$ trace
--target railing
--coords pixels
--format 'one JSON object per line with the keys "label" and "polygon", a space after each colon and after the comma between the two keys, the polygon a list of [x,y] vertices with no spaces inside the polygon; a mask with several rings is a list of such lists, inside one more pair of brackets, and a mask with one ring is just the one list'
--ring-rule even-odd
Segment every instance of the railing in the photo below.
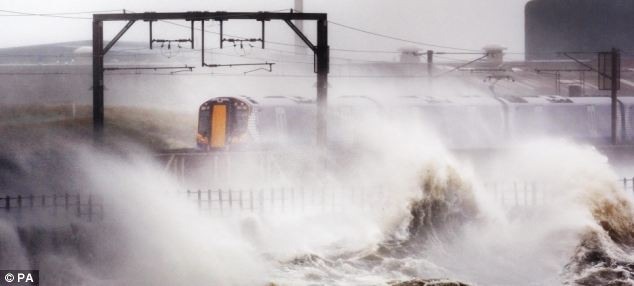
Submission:
{"label": "railing", "polygon": [[386,197],[387,192],[379,189],[353,188],[344,190],[338,189],[316,188],[278,188],[256,189],[228,189],[189,190],[182,192],[189,200],[194,202],[200,211],[216,212],[221,214],[237,210],[263,213],[284,212],[340,212],[352,209],[368,209],[374,205],[378,205]]}
{"label": "railing", "polygon": [[[384,204],[392,197],[387,189],[375,188],[355,188],[339,189],[317,188],[302,188],[287,187],[283,188],[247,189],[226,188],[222,189],[190,190],[179,193],[185,195],[188,200],[194,202],[199,210],[223,214],[234,211],[246,211],[260,213],[269,212],[313,212],[317,211],[326,212],[339,212],[354,208],[356,209],[371,210]],[[488,183],[483,185],[501,205],[507,208],[520,208],[533,207],[545,204],[548,199],[548,189],[546,185],[536,183],[514,182],[506,183]],[[624,191],[634,193],[634,178],[620,180]]]}
{"label": "railing", "polygon": [[[230,213],[234,211],[247,211],[255,213],[314,212],[344,212],[352,209],[376,211],[395,197],[385,188],[373,188],[361,187],[341,189],[323,188],[302,188],[286,187],[284,188],[250,189],[222,189],[190,190],[178,193],[185,196],[189,201],[194,202],[199,210],[211,213]],[[104,205],[91,194],[72,194],[66,193],[47,195],[12,195],[0,196],[0,214],[20,214],[27,211],[43,210],[54,216],[61,215],[70,215],[92,221],[96,219],[103,220],[104,216]],[[540,206],[547,200],[547,192],[546,187],[535,183],[511,182],[507,183],[490,183],[483,185],[501,205],[512,208]],[[634,178],[629,179],[624,178],[618,182],[625,191],[634,195]]]}
{"label": "railing", "polygon": [[545,199],[545,190],[536,183],[516,182],[501,183],[497,182],[495,183],[484,183],[485,188],[491,192],[496,201],[497,201],[502,205],[506,207],[525,207],[541,205]]}
{"label": "railing", "polygon": [[[502,205],[506,207],[527,207],[541,205],[548,199],[548,195],[550,191],[547,185],[535,183],[517,182],[513,182],[501,183],[498,182],[494,183],[488,183],[484,185],[487,190],[491,191],[495,199]],[[624,178],[618,181],[624,192],[634,195],[634,178]]]}
{"label": "railing", "polygon": [[623,177],[622,182],[623,190],[627,192],[631,191],[634,195],[634,177],[630,178],[632,179],[624,178]]}
{"label": "railing", "polygon": [[13,213],[21,214],[23,211],[48,210],[54,217],[62,213],[66,215],[73,215],[79,218],[85,218],[89,221],[96,219],[102,220],[104,216],[103,204],[95,199],[95,197],[90,194],[85,195],[64,193],[66,194],[40,195],[18,195],[10,196],[8,195],[0,197],[0,210],[8,214]]}

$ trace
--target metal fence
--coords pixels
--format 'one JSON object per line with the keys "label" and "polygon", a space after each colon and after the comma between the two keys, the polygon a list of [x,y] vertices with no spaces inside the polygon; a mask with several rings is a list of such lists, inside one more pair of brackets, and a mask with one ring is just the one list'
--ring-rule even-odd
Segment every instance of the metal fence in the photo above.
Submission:
{"label": "metal fence", "polygon": [[351,188],[347,189],[315,188],[297,188],[287,187],[285,188],[250,189],[226,189],[188,190],[181,193],[185,195],[187,199],[195,203],[200,210],[220,214],[236,211],[246,211],[263,213],[286,212],[342,212],[352,209],[368,209],[381,203],[389,195],[386,191],[376,188]]}
{"label": "metal fence", "polygon": [[633,195],[634,193],[634,177],[630,178],[632,179],[624,178],[623,177],[622,182],[623,190],[627,192],[632,192]]}
{"label": "metal fence", "polygon": [[[282,188],[248,189],[223,188],[200,190],[188,190],[182,193],[188,200],[196,204],[199,210],[214,213],[229,213],[235,211],[266,212],[313,212],[317,211],[326,212],[338,212],[353,209],[373,210],[388,202],[392,197],[388,189],[382,188],[365,188],[361,187],[344,189],[336,188],[315,188],[286,187]],[[485,189],[489,190],[496,201],[506,208],[533,207],[545,204],[548,199],[548,186],[539,183],[513,182],[501,183],[497,182],[484,184]],[[629,192],[634,196],[634,178],[620,180],[624,191]]]}
{"label": "metal fence", "polygon": [[[487,190],[491,191],[495,199],[502,205],[506,207],[530,207],[544,204],[548,200],[549,192],[552,192],[551,187],[546,184],[542,184],[533,182],[504,182],[506,183],[495,182],[483,184]],[[618,181],[623,191],[633,196],[634,196],[634,178],[624,178]]]}
{"label": "metal fence", "polygon": [[518,182],[513,182],[503,183],[498,182],[494,183],[484,183],[485,188],[491,192],[496,201],[497,201],[502,205],[506,207],[528,207],[543,204],[546,196],[544,187],[536,183]]}
{"label": "metal fence", "polygon": [[[379,187],[319,188],[284,187],[282,188],[250,189],[235,189],[229,188],[198,190],[188,190],[179,194],[195,204],[200,211],[221,214],[243,211],[258,213],[313,212],[344,212],[352,209],[373,211],[379,210],[395,197],[388,189]],[[7,215],[17,214],[19,219],[21,213],[43,211],[53,216],[75,217],[85,219],[89,221],[104,220],[104,206],[103,201],[90,194],[72,194],[67,193],[47,195],[12,195],[0,196],[0,213]],[[510,208],[540,206],[548,200],[547,187],[536,183],[517,182],[499,183],[501,182],[483,184],[485,188],[492,192],[493,197],[503,206]],[[619,182],[624,191],[634,195],[634,179],[623,178]]]}
{"label": "metal fence", "polygon": [[52,216],[62,215],[66,216],[71,215],[78,218],[86,219],[89,221],[96,219],[102,220],[104,217],[104,212],[103,203],[90,194],[85,195],[64,193],[66,194],[38,195],[31,194],[29,195],[20,195],[0,197],[0,211],[4,211],[7,214],[20,214],[27,211],[45,211]]}

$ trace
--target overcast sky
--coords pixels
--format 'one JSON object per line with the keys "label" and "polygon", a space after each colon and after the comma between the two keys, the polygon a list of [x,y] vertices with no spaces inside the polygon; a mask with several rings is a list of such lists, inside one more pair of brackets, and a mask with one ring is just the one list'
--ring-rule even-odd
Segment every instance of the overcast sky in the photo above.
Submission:
{"label": "overcast sky", "polygon": [[[520,52],[524,51],[524,7],[527,0],[402,0],[396,1],[374,0],[353,1],[331,0],[305,0],[304,12],[327,12],[329,20],[371,31],[422,42],[469,49],[479,49],[488,44],[498,44],[508,47],[510,51]],[[197,10],[218,11],[256,11],[292,8],[294,0],[182,0],[178,1],[120,0],[5,0],[0,3],[0,10],[5,10],[34,13],[54,13],[122,9],[134,11],[193,11]],[[7,47],[91,39],[91,20],[53,18],[45,17],[1,16],[2,40],[0,47]],[[330,25],[330,46],[335,48],[396,50],[409,44],[378,38]],[[278,23],[269,25],[267,38],[290,43],[294,41],[293,35],[288,32],[288,28]],[[251,36],[259,28],[248,23],[241,23],[227,27],[232,34]],[[129,41],[143,41],[147,39],[147,29],[144,24],[135,24],[134,29],[123,39]],[[164,37],[178,38],[183,35],[171,28],[167,27],[158,31]],[[111,37],[121,25],[109,24],[106,29],[106,38]],[[10,13],[0,12],[4,16]]]}

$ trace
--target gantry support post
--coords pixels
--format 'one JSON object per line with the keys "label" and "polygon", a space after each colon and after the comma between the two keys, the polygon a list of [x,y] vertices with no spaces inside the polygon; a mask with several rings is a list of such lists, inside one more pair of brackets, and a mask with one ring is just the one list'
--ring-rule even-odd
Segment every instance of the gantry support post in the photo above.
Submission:
{"label": "gantry support post", "polygon": [[103,137],[104,123],[104,64],[103,57],[104,59],[103,38],[103,22],[99,20],[93,20],[93,49],[92,47],[93,56],[93,128],[95,140],[99,143]]}
{"label": "gantry support post", "polygon": [[[617,93],[620,86],[620,52],[617,48],[612,48],[611,52],[599,52],[599,68],[597,69],[564,52],[563,55],[581,65],[588,68],[589,70],[597,72],[599,76],[599,90],[608,90],[604,86],[602,77],[610,80],[611,102],[611,142],[614,146],[618,143],[617,130],[617,108],[618,102]],[[604,66],[607,70],[607,61],[601,56],[610,54],[610,71],[604,70]],[[622,119],[624,119],[623,115],[622,113]]]}
{"label": "gantry support post", "polygon": [[[618,143],[617,134],[617,93],[619,88],[620,74],[620,52],[616,48],[612,48],[611,53],[611,116],[611,142],[614,146]],[[625,116],[622,113],[621,116]]]}
{"label": "gantry support post", "polygon": [[327,116],[328,104],[327,100],[328,94],[329,53],[328,40],[328,23],[326,18],[317,21],[317,44],[316,48],[317,66],[317,140],[317,144],[321,146],[326,146],[327,140]]}

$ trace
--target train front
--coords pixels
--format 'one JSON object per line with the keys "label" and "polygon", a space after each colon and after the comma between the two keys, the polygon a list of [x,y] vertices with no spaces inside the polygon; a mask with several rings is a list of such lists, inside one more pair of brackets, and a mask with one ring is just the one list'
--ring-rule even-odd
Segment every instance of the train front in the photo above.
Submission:
{"label": "train front", "polygon": [[199,111],[197,139],[197,148],[207,151],[224,149],[244,142],[247,136],[249,118],[253,110],[252,105],[245,99],[230,97],[219,97],[207,101],[200,106]]}

